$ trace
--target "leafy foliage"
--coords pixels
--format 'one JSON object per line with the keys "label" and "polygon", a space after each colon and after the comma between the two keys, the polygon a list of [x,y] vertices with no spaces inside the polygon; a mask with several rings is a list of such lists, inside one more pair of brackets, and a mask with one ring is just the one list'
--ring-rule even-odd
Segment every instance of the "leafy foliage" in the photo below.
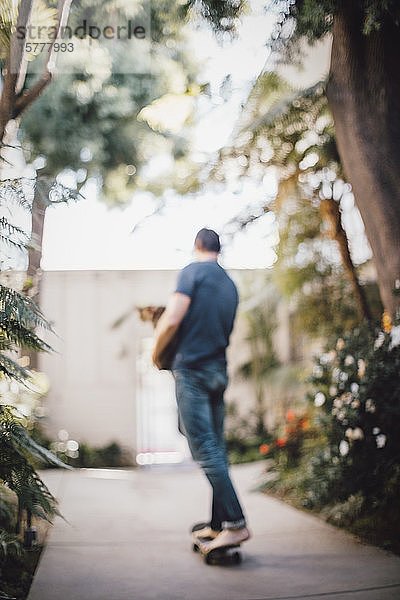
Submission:
{"label": "leafy foliage", "polygon": [[[47,520],[57,513],[57,502],[37,473],[34,466],[35,461],[66,467],[56,456],[34,441],[28,433],[24,419],[13,406],[9,406],[3,401],[0,406],[0,524],[2,535],[0,562],[9,560],[9,550],[16,547],[16,541],[7,537],[13,527],[20,534],[22,514],[26,510],[29,522],[32,514]],[[37,327],[49,332],[53,330],[39,308],[31,299],[20,292],[0,283],[0,376],[29,387],[31,373],[15,359],[15,355],[23,348],[38,351],[50,351],[51,347],[36,332]],[[26,197],[26,188],[22,179],[3,181],[0,186],[0,200],[9,207],[13,203],[27,211],[31,208],[30,199]],[[24,233],[22,229],[11,227],[4,219],[2,223],[5,238]],[[15,509],[6,496],[6,490],[11,490],[18,501],[18,511],[15,519]],[[52,182],[51,189],[57,188],[57,183]],[[23,243],[13,240],[19,248]],[[66,192],[62,189],[59,193],[61,197]]]}
{"label": "leafy foliage", "polygon": [[58,513],[56,509],[56,501],[31,465],[29,459],[33,457],[57,466],[65,466],[57,457],[39,445],[29,436],[12,407],[0,405],[0,477],[17,495],[21,509],[27,509],[33,514],[46,519],[50,516]]}
{"label": "leafy foliage", "polygon": [[[124,205],[129,201],[134,190],[146,188],[159,194],[159,177],[154,181],[143,173],[143,168],[154,156],[169,154],[180,168],[179,172],[171,174],[172,179],[182,185],[186,174],[194,190],[198,166],[184,161],[189,148],[186,129],[192,114],[190,107],[179,132],[152,128],[145,119],[137,118],[142,109],[155,101],[167,100],[172,93],[176,102],[183,100],[191,104],[201,88],[196,82],[197,65],[187,47],[184,25],[192,3],[181,4],[170,0],[155,3],[144,3],[145,9],[151,11],[152,58],[150,66],[143,70],[140,57],[133,53],[130,45],[119,39],[118,50],[114,57],[96,39],[90,43],[90,58],[91,68],[87,68],[88,41],[74,38],[74,52],[63,59],[68,61],[67,72],[53,82],[50,90],[46,91],[24,116],[21,125],[25,147],[32,158],[44,154],[46,160],[45,173],[54,177],[65,168],[75,170],[80,188],[89,177],[96,177],[102,199],[111,205]],[[94,21],[104,21],[104,11],[113,11],[112,2],[99,4],[93,0],[83,0],[71,10],[70,27],[77,25],[83,10]],[[162,107],[162,117],[168,118],[168,107]],[[231,3],[220,2],[222,7]],[[60,139],[66,140],[62,145]]]}
{"label": "leafy foliage", "polygon": [[240,120],[233,145],[221,150],[219,160],[213,171],[214,178],[222,181],[227,175],[227,169],[234,167],[236,177],[248,176],[262,178],[267,168],[275,167],[280,183],[278,201],[287,195],[288,186],[307,184],[311,179],[318,193],[327,177],[324,169],[333,168],[339,177],[341,172],[334,136],[333,122],[327,106],[325,91],[325,82],[320,82],[305,90],[295,90],[283,79],[275,73],[263,73],[258,79],[251,92]]}
{"label": "leafy foliage", "polygon": [[[275,73],[263,73],[256,82],[243,112],[233,145],[222,150],[213,174],[216,179],[228,179],[233,174],[238,179],[247,176],[262,179],[272,168],[278,180],[278,191],[275,199],[264,206],[264,211],[274,210],[279,224],[280,242],[277,262],[273,271],[275,281],[281,291],[297,303],[295,320],[304,330],[313,335],[339,335],[342,331],[355,326],[359,319],[359,304],[355,302],[354,286],[358,276],[350,255],[346,233],[341,223],[341,203],[351,198],[351,187],[345,182],[335,142],[333,122],[327,104],[325,93],[325,82],[320,82],[306,90],[295,90],[284,80]],[[359,295],[365,294],[367,288],[358,285]],[[259,217],[262,211],[249,216],[249,221]],[[330,211],[325,210],[327,203],[334,214],[334,223]],[[370,297],[375,296],[371,286]],[[373,311],[378,304],[374,299]]]}
{"label": "leafy foliage", "polygon": [[[19,3],[13,2],[13,0],[2,0],[0,11],[0,60],[5,60],[7,55],[10,44],[13,29],[16,25],[18,16],[18,7]],[[54,8],[46,6],[46,3],[42,0],[34,2],[31,19],[31,25],[36,28],[36,27],[43,26],[48,27],[56,24],[56,16],[57,12]]]}
{"label": "leafy foliage", "polygon": [[[298,41],[305,39],[311,44],[325,36],[331,30],[335,14],[346,3],[342,0],[272,0],[271,4],[278,15],[278,21],[274,36],[273,46],[277,51],[285,53],[288,58],[294,56],[299,47]],[[362,31],[366,36],[380,29],[384,20],[391,19],[396,25],[400,25],[400,8],[397,0],[356,0],[355,4],[361,16]]]}
{"label": "leafy foliage", "polygon": [[28,375],[27,371],[23,368],[5,352],[15,351],[20,345],[38,351],[50,351],[51,347],[38,336],[33,329],[40,327],[51,331],[51,326],[45,319],[37,305],[28,297],[17,291],[0,284],[0,372],[9,377],[23,381]]}
{"label": "leafy foliage", "polygon": [[356,329],[338,340],[337,348],[321,356],[314,369],[312,381],[316,390],[314,401],[320,408],[318,418],[327,436],[329,452],[315,467],[322,470],[325,463],[332,464],[336,466],[336,476],[327,489],[327,496],[320,499],[326,501],[333,492],[338,500],[344,501],[352,494],[361,492],[369,506],[388,501],[387,495],[398,494],[393,485],[400,472],[400,442],[397,433],[397,425],[400,414],[399,398],[400,394],[400,328],[396,327],[389,333],[364,327]]}
{"label": "leafy foliage", "polygon": [[[293,317],[293,327],[298,332],[303,331],[312,337],[327,339],[332,335],[337,336],[355,327],[360,320],[350,282],[344,271],[335,242],[327,239],[318,204],[292,196],[281,207],[278,214],[280,239],[278,257],[273,273],[275,283],[286,298],[290,300],[296,307]],[[368,302],[375,319],[381,314],[381,305],[376,284],[372,282],[365,282],[362,287],[367,296]]]}
{"label": "leafy foliage", "polygon": [[295,469],[288,469],[282,464],[277,467],[279,475],[267,483],[267,489],[282,493],[304,507],[320,511],[331,522],[349,527],[354,531],[374,541],[399,550],[398,539],[400,524],[398,511],[400,482],[400,444],[397,428],[400,412],[400,325],[384,331],[364,325],[356,328],[338,340],[335,347],[329,346],[315,363],[311,380],[314,392],[309,394],[310,408],[314,413],[313,422],[314,435],[303,443],[302,456]]}
{"label": "leafy foliage", "polygon": [[199,2],[196,0],[188,0],[183,6],[184,11],[195,8],[200,12],[201,16],[209,22],[215,31],[235,31],[238,18],[242,12],[246,9],[247,3],[245,0],[202,0]]}
{"label": "leafy foliage", "polygon": [[245,377],[252,377],[259,379],[264,377],[274,368],[279,364],[273,345],[272,335],[276,327],[276,306],[277,300],[275,297],[272,301],[262,303],[251,310],[246,312],[245,316],[247,323],[247,340],[251,349],[251,359],[240,367],[240,373]]}
{"label": "leafy foliage", "polygon": [[[10,248],[24,252],[31,248],[34,242],[23,228],[12,221],[12,214],[20,215],[20,210],[31,213],[34,195],[42,207],[78,200],[81,196],[78,190],[65,186],[53,177],[45,176],[41,174],[35,178],[28,178],[24,177],[0,180],[0,206],[5,212],[0,218],[0,246],[5,249]],[[0,260],[1,269],[3,270],[8,267],[5,251]]]}

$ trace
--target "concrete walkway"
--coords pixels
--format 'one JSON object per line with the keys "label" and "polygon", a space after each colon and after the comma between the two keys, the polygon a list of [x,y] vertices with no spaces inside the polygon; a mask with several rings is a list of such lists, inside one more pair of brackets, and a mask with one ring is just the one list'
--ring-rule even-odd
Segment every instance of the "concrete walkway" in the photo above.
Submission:
{"label": "concrete walkway", "polygon": [[209,495],[206,479],[196,467],[121,471],[111,470],[65,472],[57,471],[45,473],[46,481],[61,500],[61,510],[69,524],[58,518],[52,529],[29,595],[29,600],[187,600],[269,600],[278,599],[387,600],[400,598],[400,558],[391,554],[360,543],[352,537],[311,516],[264,495],[250,490],[256,486],[262,467],[259,463],[234,467],[233,476],[247,513],[254,536],[243,548],[244,562],[238,567],[207,566],[191,549],[191,541],[187,531],[192,523],[206,517]]}

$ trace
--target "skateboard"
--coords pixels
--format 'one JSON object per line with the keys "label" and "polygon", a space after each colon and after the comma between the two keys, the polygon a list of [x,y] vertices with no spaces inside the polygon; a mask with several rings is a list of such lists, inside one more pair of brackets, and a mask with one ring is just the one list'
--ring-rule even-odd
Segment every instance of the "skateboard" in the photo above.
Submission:
{"label": "skateboard", "polygon": [[205,563],[209,565],[239,565],[242,561],[242,554],[238,549],[240,548],[240,544],[219,547],[207,552],[205,547],[205,543],[212,540],[212,538],[196,538],[193,534],[193,532],[199,530],[208,525],[208,523],[202,523],[194,526],[192,529],[193,544],[192,545],[193,552],[198,553],[201,555]]}

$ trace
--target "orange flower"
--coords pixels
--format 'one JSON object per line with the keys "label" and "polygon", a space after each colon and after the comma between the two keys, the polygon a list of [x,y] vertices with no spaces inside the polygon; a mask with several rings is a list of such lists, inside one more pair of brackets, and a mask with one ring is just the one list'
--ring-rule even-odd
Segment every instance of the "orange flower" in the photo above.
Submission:
{"label": "orange flower", "polygon": [[310,423],[308,419],[303,417],[301,420],[301,429],[304,430],[308,430],[310,425]]}
{"label": "orange flower", "polygon": [[385,310],[383,313],[382,318],[382,327],[385,333],[390,333],[392,329],[392,322],[390,314]]}
{"label": "orange flower", "polygon": [[281,437],[279,437],[276,442],[277,447],[283,447],[285,446],[287,442],[287,438]]}
{"label": "orange flower", "polygon": [[295,411],[291,409],[288,409],[286,413],[286,420],[289,422],[293,422],[295,419]]}
{"label": "orange flower", "polygon": [[259,448],[259,452],[263,455],[264,455],[268,454],[269,450],[270,449],[268,444],[261,444]]}

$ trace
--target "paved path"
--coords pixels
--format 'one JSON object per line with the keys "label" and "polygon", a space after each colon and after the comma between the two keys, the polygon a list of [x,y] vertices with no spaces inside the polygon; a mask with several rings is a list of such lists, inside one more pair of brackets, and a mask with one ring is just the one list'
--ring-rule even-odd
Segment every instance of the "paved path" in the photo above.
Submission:
{"label": "paved path", "polygon": [[360,543],[352,537],[311,516],[257,492],[252,492],[261,471],[260,463],[234,467],[233,476],[244,504],[254,536],[244,547],[244,562],[238,567],[207,566],[192,552],[188,529],[192,523],[206,516],[209,492],[202,474],[196,467],[123,471],[87,470],[72,472],[55,471],[46,473],[46,480],[61,500],[61,509],[69,524],[58,518],[51,531],[28,600],[239,600],[315,599],[332,600],[400,600],[400,558],[391,554]]}

